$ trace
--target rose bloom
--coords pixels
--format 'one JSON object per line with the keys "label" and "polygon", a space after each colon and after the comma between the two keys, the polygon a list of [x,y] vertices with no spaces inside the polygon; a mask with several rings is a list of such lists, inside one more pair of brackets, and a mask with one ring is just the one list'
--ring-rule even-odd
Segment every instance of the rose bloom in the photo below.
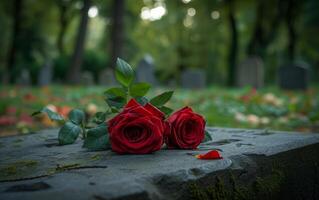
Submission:
{"label": "rose bloom", "polygon": [[163,143],[163,135],[165,128],[166,124],[164,121],[164,113],[163,113],[155,107],[148,103],[144,106],[140,105],[135,99],[131,99],[124,108],[123,111],[107,122],[109,134],[112,150],[120,154],[146,154],[154,152],[158,150],[162,147]]}
{"label": "rose bloom", "polygon": [[202,116],[198,114],[193,112],[191,108],[185,106],[184,108],[176,112],[170,116],[167,120],[169,124],[169,128],[165,132],[164,136],[165,142],[169,148],[192,149],[196,149],[199,144],[201,143],[205,136],[205,121]]}

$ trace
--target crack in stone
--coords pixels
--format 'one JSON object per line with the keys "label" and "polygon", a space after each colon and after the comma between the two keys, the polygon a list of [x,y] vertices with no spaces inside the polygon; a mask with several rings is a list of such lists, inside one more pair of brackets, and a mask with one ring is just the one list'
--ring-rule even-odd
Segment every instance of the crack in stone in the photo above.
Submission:
{"label": "crack in stone", "polygon": [[9,182],[16,182],[20,181],[31,180],[35,179],[42,178],[54,175],[55,174],[65,171],[77,170],[82,169],[92,169],[103,168],[107,168],[107,166],[98,166],[94,165],[90,166],[79,166],[75,165],[77,166],[73,166],[65,168],[56,168],[54,172],[49,173],[36,176],[28,177],[13,179],[8,179],[0,180],[0,183]]}

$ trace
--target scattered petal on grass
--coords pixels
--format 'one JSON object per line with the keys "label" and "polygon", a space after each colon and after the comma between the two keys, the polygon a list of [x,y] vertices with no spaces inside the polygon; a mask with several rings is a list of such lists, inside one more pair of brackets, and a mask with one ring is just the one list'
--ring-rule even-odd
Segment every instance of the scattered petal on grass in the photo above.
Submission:
{"label": "scattered petal on grass", "polygon": [[253,114],[251,114],[247,116],[247,120],[249,124],[253,125],[257,125],[261,122],[260,121],[259,117]]}
{"label": "scattered petal on grass", "polygon": [[205,154],[201,154],[194,156],[199,159],[209,160],[222,159],[222,157],[218,151],[216,150],[212,150],[207,153]]}
{"label": "scattered petal on grass", "polygon": [[86,112],[91,116],[93,116],[98,110],[98,106],[97,105],[93,103],[89,103],[86,108]]}
{"label": "scattered petal on grass", "polygon": [[5,126],[14,125],[17,121],[16,117],[12,116],[0,116],[0,126]]}
{"label": "scattered petal on grass", "polygon": [[67,117],[69,113],[72,109],[71,107],[67,106],[60,106],[62,107],[58,107],[56,108],[58,113],[64,117]]}

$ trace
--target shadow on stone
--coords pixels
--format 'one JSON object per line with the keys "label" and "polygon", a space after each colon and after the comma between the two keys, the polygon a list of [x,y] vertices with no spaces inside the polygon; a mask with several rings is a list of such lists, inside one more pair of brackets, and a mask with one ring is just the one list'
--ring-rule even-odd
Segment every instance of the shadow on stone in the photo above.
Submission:
{"label": "shadow on stone", "polygon": [[225,140],[221,140],[213,142],[208,142],[204,144],[209,145],[213,145],[218,146],[228,144],[235,142],[242,141],[238,139],[223,139]]}

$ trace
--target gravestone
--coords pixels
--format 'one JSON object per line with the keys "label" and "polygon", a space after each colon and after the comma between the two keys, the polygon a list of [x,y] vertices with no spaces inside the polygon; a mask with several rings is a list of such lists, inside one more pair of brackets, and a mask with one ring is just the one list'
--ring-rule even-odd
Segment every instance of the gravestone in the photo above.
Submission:
{"label": "gravestone", "polygon": [[88,71],[85,71],[81,73],[80,82],[82,85],[89,86],[94,85],[94,77],[92,73]]}
{"label": "gravestone", "polygon": [[282,89],[295,90],[305,90],[308,88],[309,78],[309,67],[304,63],[299,63],[297,64],[293,64],[287,65],[280,67],[279,72],[279,85]]}
{"label": "gravestone", "polygon": [[47,61],[41,69],[38,75],[38,84],[39,86],[43,86],[50,85],[52,81],[53,73],[53,67],[52,62],[48,61]]}
{"label": "gravestone", "polygon": [[183,71],[181,75],[181,86],[184,88],[192,89],[196,89],[205,88],[206,84],[206,75],[204,71],[199,69],[188,69],[184,71]]}
{"label": "gravestone", "polygon": [[264,86],[264,69],[263,62],[260,58],[256,57],[248,57],[248,58],[241,62],[238,66],[236,76],[236,85],[240,87],[250,86],[256,88],[260,88]]}
{"label": "gravestone", "polygon": [[175,78],[171,78],[173,79],[169,79],[166,83],[166,86],[170,88],[175,88],[179,85],[178,84]]}
{"label": "gravestone", "polygon": [[[60,146],[57,139],[58,130],[44,130],[34,134],[1,138],[0,153],[0,199],[30,200],[79,199],[106,199],[119,200],[144,199],[148,200],[153,199],[159,200],[174,199],[186,200],[191,199],[212,199],[217,196],[224,195],[222,199],[280,199],[319,199],[318,187],[319,177],[318,171],[319,155],[319,134],[309,134],[263,130],[229,129],[206,127],[208,132],[214,140],[203,143],[195,150],[171,150],[163,149],[152,154],[142,155],[119,155],[109,150],[94,152],[82,148],[82,142],[79,138],[75,144]],[[219,150],[224,158],[217,160],[199,160],[194,156],[215,149]]]}
{"label": "gravestone", "polygon": [[154,86],[158,85],[158,82],[155,76],[155,68],[152,57],[148,55],[146,55],[139,63],[136,70],[136,81],[139,82],[146,82],[151,84]]}
{"label": "gravestone", "polygon": [[15,79],[15,83],[18,85],[27,86],[31,85],[31,79],[29,70],[28,70],[24,68],[20,73],[20,75]]}
{"label": "gravestone", "polygon": [[109,69],[107,69],[103,70],[100,74],[99,72],[98,81],[99,85],[113,86],[116,85],[116,81],[113,70]]}

